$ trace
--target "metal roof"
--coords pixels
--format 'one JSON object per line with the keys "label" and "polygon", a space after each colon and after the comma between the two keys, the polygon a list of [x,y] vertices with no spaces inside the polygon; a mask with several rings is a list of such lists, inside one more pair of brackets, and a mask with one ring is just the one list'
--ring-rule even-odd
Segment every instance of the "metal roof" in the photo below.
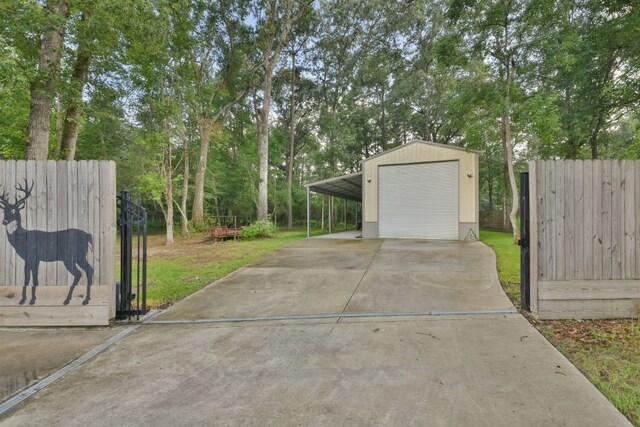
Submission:
{"label": "metal roof", "polygon": [[466,152],[471,153],[481,154],[481,151],[472,150],[468,150],[463,147],[452,145],[443,144],[420,140],[413,140],[411,141],[393,148],[371,156],[363,159],[363,163],[364,162],[386,155],[394,151],[401,150],[413,145],[419,144],[432,146],[450,150],[454,150]]}
{"label": "metal roof", "polygon": [[310,191],[355,201],[362,201],[362,172],[350,174],[312,183],[307,185]]}
{"label": "metal roof", "polygon": [[[356,201],[362,201],[362,172],[358,172],[312,183],[307,185],[310,191]],[[418,140],[413,141],[364,159],[363,163],[373,159],[387,154],[393,151],[404,149],[411,145],[420,144],[429,145],[451,150],[457,150],[472,153],[481,153],[473,150],[466,150],[465,148],[452,145],[448,145]]]}

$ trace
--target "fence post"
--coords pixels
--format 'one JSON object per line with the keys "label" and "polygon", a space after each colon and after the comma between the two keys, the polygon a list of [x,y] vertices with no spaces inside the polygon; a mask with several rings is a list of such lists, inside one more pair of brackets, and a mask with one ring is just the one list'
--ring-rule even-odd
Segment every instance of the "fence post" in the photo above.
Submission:
{"label": "fence post", "polygon": [[521,308],[530,310],[530,234],[529,211],[529,172],[522,172],[520,176],[520,221],[521,235],[519,243],[521,250],[521,278],[520,282]]}

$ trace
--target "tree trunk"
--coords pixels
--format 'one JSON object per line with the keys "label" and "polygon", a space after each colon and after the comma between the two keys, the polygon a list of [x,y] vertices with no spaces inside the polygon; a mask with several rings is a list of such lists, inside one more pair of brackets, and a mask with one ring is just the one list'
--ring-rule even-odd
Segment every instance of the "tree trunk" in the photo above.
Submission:
{"label": "tree trunk", "polygon": [[192,214],[192,222],[195,224],[202,223],[204,216],[204,184],[207,167],[208,154],[212,129],[212,121],[210,118],[202,117],[198,121],[198,129],[201,141],[199,157],[195,176],[194,195]]}
{"label": "tree trunk", "polygon": [[493,209],[493,183],[491,179],[488,183],[488,197],[489,207],[489,211],[492,211]]}
{"label": "tree trunk", "polygon": [[295,155],[295,76],[295,50],[291,50],[291,55],[292,63],[291,74],[290,115],[289,138],[289,155],[287,161],[287,230],[290,231],[293,229],[292,198],[292,184]]}
{"label": "tree trunk", "polygon": [[218,196],[216,179],[212,175],[212,180],[211,184],[213,192],[214,200],[214,208],[216,217],[219,219],[221,215],[220,212],[219,200]]}
{"label": "tree trunk", "polygon": [[[62,135],[60,156],[65,160],[74,160],[79,130],[79,124],[82,108],[82,96],[84,87],[86,83],[91,59],[91,50],[85,40],[81,40],[77,50],[77,56],[71,78],[71,85],[68,100]],[[86,19],[83,13],[82,20]]]}
{"label": "tree trunk", "polygon": [[[511,231],[513,230],[510,223],[509,213],[511,208],[508,194],[510,190],[509,171],[507,158],[508,156],[506,146],[504,142],[504,134],[501,135],[502,143],[503,155],[502,159],[503,165],[502,176],[504,192],[502,208],[503,212],[503,229],[506,231]],[[501,121],[502,131],[504,133],[503,117],[501,117]]]}
{"label": "tree trunk", "polygon": [[598,159],[598,143],[597,139],[604,122],[604,113],[599,113],[596,123],[595,127],[590,137],[589,144],[591,148],[592,159]]}
{"label": "tree trunk", "polygon": [[263,84],[263,100],[262,107],[259,113],[260,116],[258,125],[259,165],[258,204],[258,221],[266,221],[268,217],[268,142],[270,102],[272,85],[272,64],[265,63],[265,74]]}
{"label": "tree trunk", "polygon": [[[331,115],[332,119],[331,122],[331,126],[329,130],[329,137],[330,157],[329,161],[330,167],[330,171],[334,171],[337,170],[337,150],[336,146],[337,142],[336,132],[337,126],[337,107],[335,102],[331,107]],[[367,155],[368,158],[368,152]]]}
{"label": "tree trunk", "polygon": [[429,108],[425,108],[423,119],[424,123],[423,124],[423,140],[425,141],[429,141],[430,139],[430,112]]}
{"label": "tree trunk", "polygon": [[381,147],[382,151],[387,151],[387,140],[386,117],[385,93],[384,85],[381,90]]}
{"label": "tree trunk", "polygon": [[[173,194],[172,171],[172,146],[170,141],[167,141],[167,156],[165,160],[165,190],[166,212],[165,218],[166,226],[166,244],[169,246],[173,245],[174,241],[173,207],[174,199]],[[165,136],[168,138],[168,131]]]}
{"label": "tree trunk", "polygon": [[184,237],[189,237],[188,223],[187,210],[188,196],[189,184],[189,175],[190,171],[189,162],[190,161],[189,156],[188,138],[185,138],[183,144],[183,149],[184,153],[183,158],[184,163],[183,186],[182,190],[181,209],[181,235]]}
{"label": "tree trunk", "polygon": [[[568,118],[566,126],[567,128],[567,158],[576,160],[578,156],[579,144],[578,138],[576,137],[575,132],[574,126],[570,118]],[[568,110],[572,110],[571,94],[571,90],[570,88],[565,91],[565,105]]]}
{"label": "tree trunk", "polygon": [[56,136],[56,144],[54,152],[54,158],[57,159],[60,157],[61,146],[62,142],[62,133],[64,121],[64,109],[61,96],[59,94],[56,98],[56,128],[55,132]]}
{"label": "tree trunk", "polygon": [[262,82],[263,100],[258,122],[259,175],[258,192],[258,221],[266,221],[268,217],[268,156],[269,114],[271,97],[273,70],[279,60],[280,54],[288,42],[292,27],[313,2],[309,1],[302,5],[295,16],[291,14],[294,1],[283,1],[280,5],[284,10],[284,18],[279,18],[277,13],[278,5],[276,0],[270,0],[266,21],[262,24],[267,31],[262,50],[262,65],[264,69],[264,78]]}
{"label": "tree trunk", "polygon": [[520,233],[517,224],[517,214],[519,207],[519,197],[513,164],[514,159],[513,152],[512,135],[510,119],[511,95],[510,91],[513,79],[513,72],[510,60],[507,66],[506,75],[503,112],[502,119],[502,136],[505,158],[511,191],[511,209],[509,215],[510,222],[513,230],[514,242],[517,244],[520,238]]}
{"label": "tree trunk", "polygon": [[69,8],[64,0],[51,0],[47,2],[46,8],[57,24],[43,37],[39,55],[38,74],[30,89],[31,94],[26,158],[33,160],[46,160],[48,156],[48,151],[52,105],[55,94],[55,83],[58,78],[62,53],[66,22],[69,12]]}

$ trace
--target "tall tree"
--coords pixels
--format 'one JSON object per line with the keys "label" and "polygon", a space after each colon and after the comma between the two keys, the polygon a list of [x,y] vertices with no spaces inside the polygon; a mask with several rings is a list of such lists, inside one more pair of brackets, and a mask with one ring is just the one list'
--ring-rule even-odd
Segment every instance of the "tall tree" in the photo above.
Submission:
{"label": "tall tree", "polygon": [[[279,120],[271,134],[276,143],[276,147],[270,142],[270,164],[281,169],[283,157],[286,183],[286,199],[287,227],[293,227],[294,215],[294,186],[297,186],[294,180],[299,155],[305,151],[312,141],[311,135],[313,128],[312,121],[310,117],[317,106],[314,98],[316,87],[313,81],[305,77],[302,63],[298,64],[297,59],[300,52],[299,47],[294,41],[288,53],[291,60],[291,68],[282,69],[274,75],[273,99],[274,111]],[[283,144],[280,148],[277,143]]]}
{"label": "tall tree", "polygon": [[483,0],[475,2],[454,1],[449,14],[455,21],[463,24],[462,29],[467,37],[472,43],[472,48],[480,53],[494,74],[497,90],[500,94],[500,125],[503,150],[504,174],[506,183],[510,189],[510,197],[505,199],[505,224],[507,211],[515,241],[519,241],[519,229],[517,225],[517,216],[519,200],[514,168],[514,157],[512,123],[513,95],[518,62],[524,67],[529,58],[527,48],[531,43],[530,34],[532,29],[528,26],[527,13],[531,10],[532,2],[512,0]]}
{"label": "tall tree", "polygon": [[154,151],[153,156],[160,160],[145,176],[150,188],[154,202],[159,206],[165,219],[167,245],[174,244],[174,148],[180,140],[181,120],[184,116],[184,106],[182,102],[181,81],[179,74],[186,42],[180,30],[184,18],[189,11],[177,3],[159,3],[154,28],[150,29],[151,38],[143,45],[138,45],[133,51],[136,81],[142,94],[140,102],[138,119],[147,133],[141,138],[144,144]]}
{"label": "tall tree", "polygon": [[292,190],[293,172],[295,157],[295,146],[296,114],[296,57],[299,51],[296,48],[294,40],[290,53],[291,62],[290,79],[290,106],[289,129],[289,147],[286,164],[287,198],[287,230],[291,231],[293,228],[292,199]]}
{"label": "tall tree", "polygon": [[262,69],[262,82],[261,86],[262,100],[257,117],[259,164],[258,204],[258,220],[265,222],[268,218],[268,195],[269,119],[273,74],[283,49],[287,46],[293,27],[302,16],[307,13],[313,2],[309,0],[298,2],[291,0],[255,0],[254,11],[257,17],[259,61]]}
{"label": "tall tree", "polygon": [[44,7],[47,12],[47,21],[40,48],[37,75],[31,86],[31,95],[29,119],[29,125],[26,155],[26,159],[46,160],[48,156],[51,116],[55,94],[55,86],[58,81],[67,19],[69,14],[69,7],[65,0],[49,0]]}
{"label": "tall tree", "polygon": [[188,225],[187,207],[189,195],[190,165],[190,157],[189,136],[182,134],[183,142],[182,146],[183,152],[183,173],[182,194],[180,207],[181,221],[181,236],[186,237],[190,236]]}
{"label": "tall tree", "polygon": [[296,132],[298,120],[298,104],[303,103],[306,93],[301,96],[297,96],[296,88],[300,79],[301,69],[298,69],[298,63],[302,54],[304,49],[308,48],[307,43],[315,30],[317,15],[309,13],[305,15],[305,19],[301,19],[292,31],[291,41],[288,52],[291,63],[289,75],[289,108],[288,151],[286,157],[287,207],[287,228],[290,232],[293,228],[293,178],[296,156],[298,149],[296,142],[297,138]]}
{"label": "tall tree", "polygon": [[219,122],[244,95],[248,89],[248,75],[252,74],[254,69],[246,55],[247,31],[243,22],[247,13],[244,3],[224,0],[216,4],[204,1],[195,2],[193,13],[185,18],[186,37],[190,39],[188,51],[185,58],[188,75],[186,79],[190,85],[186,101],[197,126],[200,142],[199,156],[196,164],[192,216],[192,222],[197,223],[202,222],[204,215],[204,188],[212,133]]}
{"label": "tall tree", "polygon": [[[63,123],[60,141],[60,145],[57,149],[57,155],[66,160],[73,160],[75,156],[76,147],[79,130],[79,123],[81,114],[82,94],[89,72],[89,68],[92,55],[92,41],[93,35],[86,35],[83,37],[79,37],[75,61],[71,76],[70,87],[68,91],[66,110]],[[87,19],[91,19],[91,10],[87,10],[82,13],[80,22],[86,25]]]}
{"label": "tall tree", "polygon": [[70,160],[75,158],[78,136],[82,130],[84,105],[86,101],[86,90],[88,84],[96,84],[101,80],[108,80],[113,85],[126,78],[128,63],[126,52],[133,39],[141,36],[145,38],[145,28],[154,22],[150,4],[144,0],[111,0],[107,2],[93,0],[69,3],[73,5],[72,15],[68,22],[69,41],[65,61],[70,65],[70,70],[63,70],[63,76],[69,75],[65,80],[64,90],[59,96],[63,109],[61,113],[62,125],[56,148],[55,157]]}

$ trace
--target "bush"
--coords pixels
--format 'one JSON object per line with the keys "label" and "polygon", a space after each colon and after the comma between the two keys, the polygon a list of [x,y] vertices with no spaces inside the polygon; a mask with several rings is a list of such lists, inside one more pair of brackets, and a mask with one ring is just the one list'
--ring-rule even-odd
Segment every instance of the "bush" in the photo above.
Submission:
{"label": "bush", "polygon": [[244,238],[252,239],[257,238],[268,238],[275,237],[277,230],[276,226],[272,223],[268,221],[258,221],[242,229],[241,236]]}

